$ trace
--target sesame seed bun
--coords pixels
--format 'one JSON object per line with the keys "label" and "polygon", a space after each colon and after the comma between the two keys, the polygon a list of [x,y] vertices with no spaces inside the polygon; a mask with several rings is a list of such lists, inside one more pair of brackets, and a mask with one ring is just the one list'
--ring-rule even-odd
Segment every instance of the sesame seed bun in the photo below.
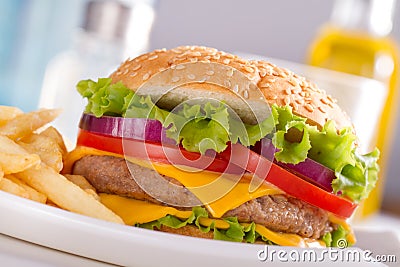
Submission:
{"label": "sesame seed bun", "polygon": [[[192,98],[207,97],[222,100],[235,110],[245,123],[256,123],[254,114],[265,112],[265,100],[269,105],[276,104],[280,106],[290,105],[293,109],[293,113],[307,119],[309,124],[321,127],[329,120],[333,120],[338,130],[344,127],[352,127],[351,121],[345,112],[337,105],[337,101],[310,81],[286,69],[278,67],[266,61],[248,61],[234,55],[211,48],[195,46],[182,46],[169,50],[163,49],[154,51],[126,61],[111,75],[113,83],[120,81],[126,86],[134,91],[148,81],[156,74],[164,72],[168,69],[173,71],[160,77],[166,86],[178,82],[186,82],[163,96],[157,104],[161,107],[170,109],[184,101]],[[189,66],[185,63],[198,63],[197,62],[205,64],[216,63],[230,67],[223,71],[219,68],[206,70],[202,67],[195,68],[196,64]],[[247,78],[250,84],[239,87],[235,82],[231,67]],[[146,94],[158,97],[164,93],[162,86],[155,86],[146,88]],[[213,83],[203,82],[211,77],[223,82],[224,86]],[[242,104],[250,102],[253,112],[249,112],[247,105]],[[263,97],[260,99],[260,91]]]}

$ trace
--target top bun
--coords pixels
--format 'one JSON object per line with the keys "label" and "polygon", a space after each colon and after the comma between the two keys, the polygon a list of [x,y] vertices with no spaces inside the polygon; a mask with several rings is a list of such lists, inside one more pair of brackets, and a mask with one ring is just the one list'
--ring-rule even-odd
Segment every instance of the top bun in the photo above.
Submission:
{"label": "top bun", "polygon": [[[196,82],[179,86],[161,98],[157,105],[170,109],[188,99],[203,97],[213,98],[222,100],[235,110],[246,123],[255,123],[254,118],[246,109],[243,101],[252,102],[252,107],[262,110],[262,106],[266,106],[265,101],[270,105],[275,104],[282,106],[288,105],[292,107],[294,114],[307,118],[307,122],[320,128],[329,120],[333,120],[336,124],[336,128],[352,127],[351,121],[345,112],[337,105],[337,101],[310,81],[286,69],[278,67],[271,63],[264,61],[245,60],[234,55],[203,46],[182,46],[169,50],[163,49],[144,54],[134,59],[127,59],[111,76],[113,83],[120,81],[129,88],[135,91],[156,74],[172,68],[173,75],[164,75],[162,79],[167,86],[180,79],[190,79]],[[204,80],[197,82],[195,78],[215,76],[221,80],[227,80],[233,73],[217,71],[206,71],[202,68],[188,70],[183,64],[196,62],[209,63],[217,63],[231,67],[245,76],[257,86],[251,86],[246,89],[238,87],[227,81],[224,86],[213,83],[205,83]],[[153,96],[158,96],[164,92],[159,86],[152,89],[146,88],[146,94]],[[260,91],[265,98],[260,99]]]}

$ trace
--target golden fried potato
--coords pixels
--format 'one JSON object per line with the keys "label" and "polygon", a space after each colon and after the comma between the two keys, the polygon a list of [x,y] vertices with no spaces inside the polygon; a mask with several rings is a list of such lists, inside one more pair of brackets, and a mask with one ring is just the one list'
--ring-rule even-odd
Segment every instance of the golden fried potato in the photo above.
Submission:
{"label": "golden fried potato", "polygon": [[13,173],[20,172],[31,167],[40,164],[40,157],[35,154],[30,154],[24,149],[17,144],[12,140],[7,137],[0,135],[0,166],[4,173],[7,174]]}
{"label": "golden fried potato", "polygon": [[13,175],[6,175],[5,177],[21,187],[25,189],[26,193],[28,194],[28,198],[34,201],[46,204],[47,197],[43,194],[37,191],[33,188],[28,185],[24,182]]}
{"label": "golden fried potato", "polygon": [[39,135],[46,136],[51,138],[58,144],[60,151],[62,154],[64,159],[68,152],[63,138],[62,136],[57,129],[52,126],[49,126],[43,131],[39,133]]}
{"label": "golden fried potato", "polygon": [[122,219],[79,187],[51,168],[42,163],[40,168],[31,168],[20,173],[16,174],[16,176],[38,191],[44,193],[48,198],[58,206],[64,209],[81,214],[117,223],[123,224]]}
{"label": "golden fried potato", "polygon": [[63,159],[61,150],[58,144],[53,138],[46,136],[38,134],[33,134],[25,138],[21,140],[23,141],[18,142],[20,146],[30,153],[39,155],[41,161],[55,170],[55,171],[60,172],[63,167]]}
{"label": "golden fried potato", "polygon": [[1,126],[5,124],[9,121],[13,119],[18,115],[22,114],[23,113],[19,108],[8,106],[0,106],[0,126]]}
{"label": "golden fried potato", "polygon": [[42,127],[48,123],[52,121],[60,114],[61,110],[57,109],[43,109],[41,110],[35,111],[27,113],[23,113],[18,115],[11,120],[7,121],[4,125],[0,126],[0,135],[8,136],[10,139],[17,140],[25,136],[29,135],[36,130]]}

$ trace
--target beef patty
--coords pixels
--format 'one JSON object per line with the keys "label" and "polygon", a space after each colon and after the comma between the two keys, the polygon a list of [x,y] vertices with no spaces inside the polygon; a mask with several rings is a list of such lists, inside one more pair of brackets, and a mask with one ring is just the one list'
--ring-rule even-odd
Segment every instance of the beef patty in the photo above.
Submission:
{"label": "beef patty", "polygon": [[[149,202],[159,204],[165,204],[157,199],[161,199],[171,205],[177,204],[187,203],[186,206],[201,205],[200,201],[192,193],[173,178],[165,177],[159,180],[159,176],[155,171],[126,161],[124,159],[110,156],[86,156],[75,162],[73,169],[73,174],[83,175],[99,192],[115,194]],[[280,194],[265,196],[249,201],[232,210],[228,211],[223,217],[227,217],[236,216],[240,222],[254,222],[263,225],[272,230],[281,232],[298,234],[303,237],[320,238],[324,233],[332,231],[332,227],[328,219],[328,213],[301,200],[285,195]],[[136,179],[140,179],[140,184],[146,188],[146,191],[151,192],[151,196],[144,191],[135,180]],[[134,171],[135,179],[131,175],[130,169]]]}

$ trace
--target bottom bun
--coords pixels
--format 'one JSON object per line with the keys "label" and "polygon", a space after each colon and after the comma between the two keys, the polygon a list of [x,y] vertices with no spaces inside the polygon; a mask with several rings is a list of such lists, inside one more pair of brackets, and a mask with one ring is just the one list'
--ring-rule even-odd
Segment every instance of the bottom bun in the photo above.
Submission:
{"label": "bottom bun", "polygon": [[154,230],[168,233],[177,234],[181,235],[194,237],[208,239],[214,239],[214,236],[212,231],[205,233],[199,230],[197,227],[189,225],[179,228],[176,229],[162,225],[159,229],[155,228]]}

